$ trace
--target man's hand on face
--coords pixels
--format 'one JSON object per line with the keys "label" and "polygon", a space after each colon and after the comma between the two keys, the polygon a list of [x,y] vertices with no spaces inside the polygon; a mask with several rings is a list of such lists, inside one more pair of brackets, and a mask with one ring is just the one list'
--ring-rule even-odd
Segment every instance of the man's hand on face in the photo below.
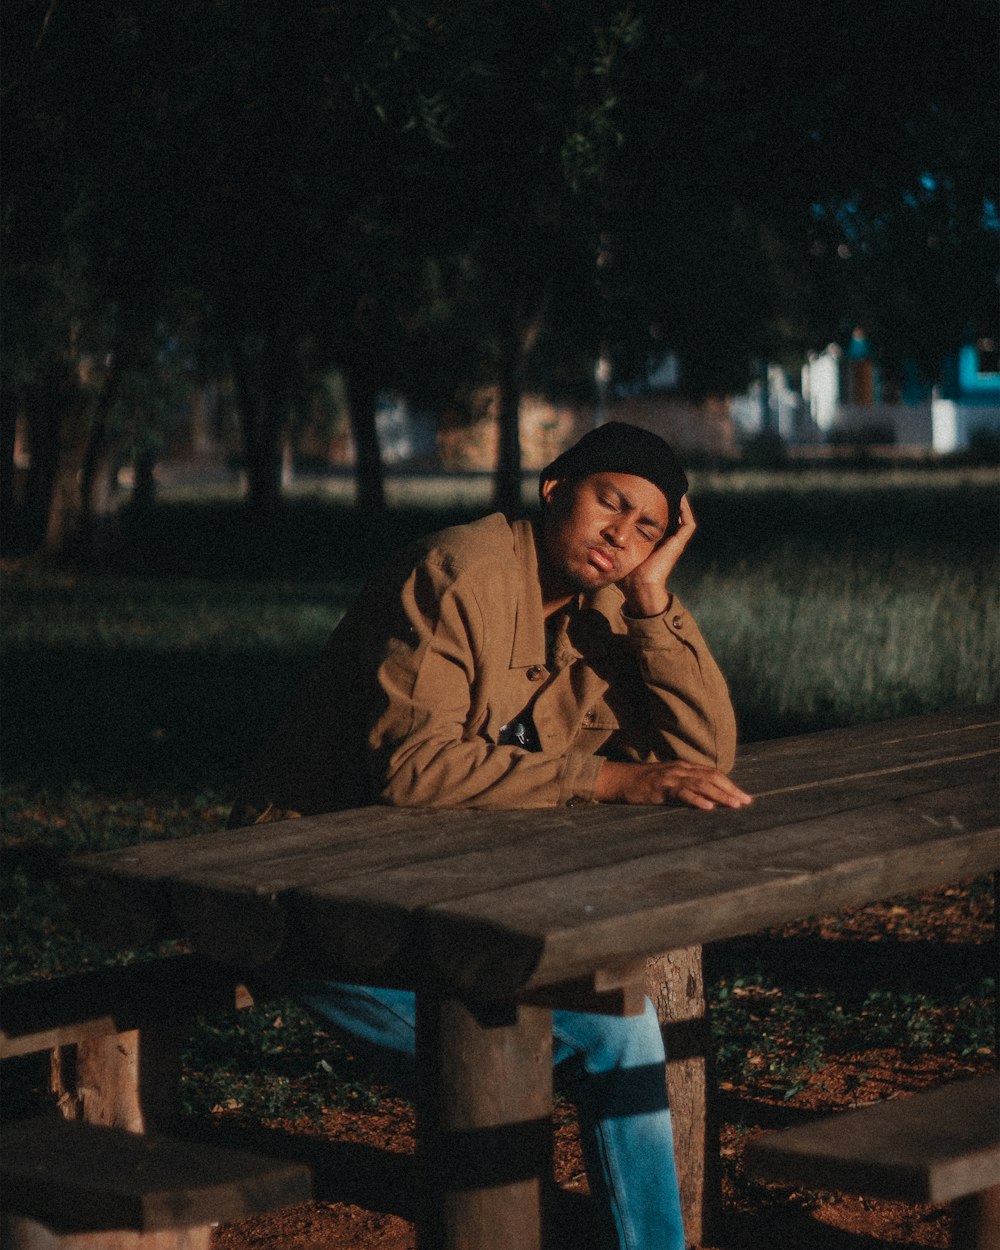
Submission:
{"label": "man's hand on face", "polygon": [[668,580],[696,529],[695,517],[686,494],[681,500],[679,512],[679,527],[676,533],[656,547],[644,561],[617,583],[625,598],[625,610],[628,615],[638,617],[660,615],[669,605]]}
{"label": "man's hand on face", "polygon": [[648,805],[659,805],[677,801],[708,812],[719,805],[731,808],[742,808],[752,802],[752,796],[743,791],[721,771],[709,765],[683,761],[673,761],[661,763],[630,763],[604,760],[599,775],[595,795],[598,801]]}

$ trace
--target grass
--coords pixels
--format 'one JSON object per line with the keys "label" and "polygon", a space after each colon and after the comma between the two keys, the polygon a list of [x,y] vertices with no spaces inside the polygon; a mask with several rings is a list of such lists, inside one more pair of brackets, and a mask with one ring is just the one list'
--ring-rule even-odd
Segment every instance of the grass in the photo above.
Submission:
{"label": "grass", "polygon": [[[300,492],[267,527],[249,528],[235,503],[210,497],[167,500],[144,518],[129,518],[103,572],[10,565],[3,592],[4,943],[2,973],[6,983],[94,966],[111,958],[68,925],[55,883],[58,861],[66,855],[221,827],[236,780],[359,586],[385,555],[414,534],[481,514],[486,498],[443,501],[438,480],[407,483],[383,526],[373,530],[344,500]],[[695,475],[693,496],[700,529],[675,579],[730,679],[744,740],[996,700],[1000,691],[997,542],[1000,495],[995,471],[892,471],[851,474]],[[891,1036],[957,1052],[989,1044],[989,1011],[959,1012],[962,1001],[985,1002],[995,987],[970,974],[934,996],[904,988],[882,1000],[815,998],[817,990],[774,981],[750,967],[730,970],[716,982],[718,1045],[724,1071],[746,1080],[748,1055],[766,1055],[762,1069],[791,1090],[846,1032],[862,1037]],[[320,1037],[290,1003],[237,1019],[205,1021],[193,1032],[188,1057],[188,1106],[250,1115],[313,1114],[325,1103],[369,1097],[348,1056]],[[761,1010],[744,1011],[752,987]]]}

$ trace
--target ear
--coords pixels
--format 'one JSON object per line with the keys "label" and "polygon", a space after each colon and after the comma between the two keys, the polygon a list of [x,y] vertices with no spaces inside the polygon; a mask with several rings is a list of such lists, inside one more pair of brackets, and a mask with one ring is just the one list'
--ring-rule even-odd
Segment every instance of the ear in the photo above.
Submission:
{"label": "ear", "polygon": [[542,502],[546,507],[551,506],[555,493],[563,483],[563,479],[557,478],[548,478],[540,483],[540,497]]}

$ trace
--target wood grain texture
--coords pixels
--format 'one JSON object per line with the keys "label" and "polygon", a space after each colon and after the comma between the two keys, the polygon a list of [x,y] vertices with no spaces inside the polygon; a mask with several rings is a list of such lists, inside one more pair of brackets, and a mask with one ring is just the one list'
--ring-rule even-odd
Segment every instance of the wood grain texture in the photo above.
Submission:
{"label": "wood grain texture", "polygon": [[646,962],[646,990],[657,1012],[666,1045],[667,1061],[666,1080],[674,1137],[674,1149],[684,1225],[689,1244],[696,1246],[715,1244],[721,1213],[721,1184],[718,1123],[715,1102],[709,1095],[715,1086],[701,946],[671,950]]}
{"label": "wood grain texture", "polygon": [[997,714],[982,708],[971,713],[914,718],[755,745],[742,751],[735,775],[758,795],[752,807],[737,812],[597,805],[541,811],[414,811],[375,807],[129,849],[75,860],[68,869],[71,893],[100,889],[106,916],[122,915],[123,930],[142,927],[147,906],[162,926],[219,960],[250,966],[280,961],[308,948],[317,974],[413,984],[424,978],[467,994],[502,997],[584,976],[630,959],[740,934],[785,921],[1000,867],[1000,822],[997,815]]}
{"label": "wood grain texture", "polygon": [[5,1208],[60,1229],[130,1229],[148,1231],[182,1228],[241,1218],[280,1206],[305,1201],[312,1195],[311,1171],[304,1165],[197,1143],[44,1117],[5,1124],[2,1175]]}
{"label": "wood grain texture", "polygon": [[552,1172],[552,1022],[549,1010],[521,1006],[507,1019],[481,1019],[458,1000],[431,994],[417,994],[418,1158],[422,1215],[417,1224],[417,1250],[541,1250],[543,1184]]}
{"label": "wood grain texture", "polygon": [[746,1167],[763,1178],[875,1196],[943,1203],[1000,1185],[1000,1077],[995,1073],[839,1114],[757,1139],[747,1148]]}

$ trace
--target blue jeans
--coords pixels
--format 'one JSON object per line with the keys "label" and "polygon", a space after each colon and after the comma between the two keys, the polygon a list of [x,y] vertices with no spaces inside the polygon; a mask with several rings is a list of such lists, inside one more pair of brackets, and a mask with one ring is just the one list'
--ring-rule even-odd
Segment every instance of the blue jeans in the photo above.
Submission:
{"label": "blue jeans", "polygon": [[[623,1018],[565,1011],[553,1011],[553,1063],[563,1065],[562,1080],[577,1107],[582,1143],[596,1216],[602,1223],[607,1245],[622,1250],[684,1250],[685,1244],[674,1160],[671,1124],[666,1095],[663,1040],[655,1012],[648,999],[644,1016]],[[411,992],[322,981],[296,985],[296,998],[350,1043],[352,1051],[367,1060],[378,1077],[410,1097],[415,1096],[415,995]]]}

